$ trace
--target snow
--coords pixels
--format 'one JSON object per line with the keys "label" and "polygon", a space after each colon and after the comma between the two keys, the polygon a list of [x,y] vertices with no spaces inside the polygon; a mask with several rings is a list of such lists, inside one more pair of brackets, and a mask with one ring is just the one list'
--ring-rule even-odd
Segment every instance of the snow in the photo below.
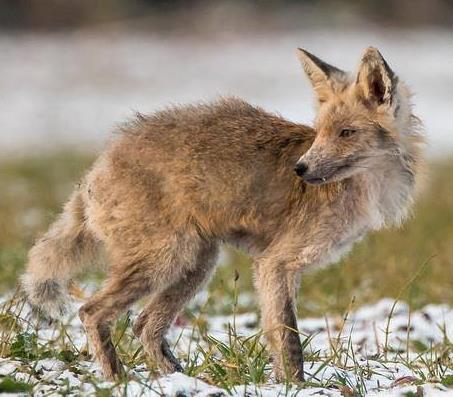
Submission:
{"label": "snow", "polygon": [[17,367],[21,365],[21,362],[13,360],[7,359],[0,359],[0,376],[6,376],[11,374],[15,371]]}
{"label": "snow", "polygon": [[[317,352],[319,360],[305,362],[304,368],[306,379],[313,386],[302,388],[294,384],[280,384],[273,382],[263,385],[238,385],[229,391],[234,396],[276,396],[280,395],[297,396],[312,396],[316,395],[341,396],[343,391],[332,386],[342,378],[347,386],[359,388],[370,396],[405,396],[411,393],[427,396],[453,396],[453,390],[442,385],[419,363],[410,367],[405,365],[401,357],[417,359],[417,352],[407,351],[408,339],[422,342],[427,346],[442,342],[445,337],[453,339],[453,308],[446,305],[428,305],[420,310],[411,312],[407,303],[384,299],[373,305],[363,306],[343,317],[327,315],[323,318],[300,319],[298,323],[302,333],[311,339],[305,352]],[[103,381],[99,365],[91,361],[80,361],[70,366],[57,359],[47,358],[33,362],[34,372],[30,376],[25,369],[29,365],[25,361],[2,358],[0,362],[0,376],[10,375],[18,380],[34,384],[34,394],[51,392],[65,387],[75,395],[92,395],[95,391],[93,384],[85,382],[81,373],[89,373],[98,378],[97,388],[112,387],[111,383]],[[228,391],[206,383],[202,380],[179,373],[153,378],[145,365],[130,369],[131,381],[117,387],[118,395],[135,396],[215,396],[228,395]],[[257,313],[244,313],[233,316],[205,316],[209,333],[220,340],[228,341],[228,329],[234,322],[237,335],[247,336],[258,332]],[[173,345],[177,342],[175,350],[177,355],[196,350],[195,343],[204,343],[196,338],[196,333],[186,321],[181,321],[171,329],[168,335],[169,340]],[[63,320],[67,325],[66,331],[72,342],[79,350],[86,344],[86,338],[80,322],[75,316],[68,316]],[[42,327],[38,332],[38,342],[42,343],[59,337],[59,327]],[[341,367],[331,361],[322,358],[332,357],[333,344],[337,349],[346,348],[349,353],[343,356]],[[385,360],[377,353],[382,353],[385,346],[391,347]],[[444,375],[453,375],[453,368],[449,368]],[[131,319],[135,318],[137,313],[131,312]],[[199,303],[204,297],[195,299]]]}
{"label": "snow", "polygon": [[61,371],[65,368],[65,363],[59,360],[53,359],[43,359],[36,362],[35,369],[37,371],[50,372]]}

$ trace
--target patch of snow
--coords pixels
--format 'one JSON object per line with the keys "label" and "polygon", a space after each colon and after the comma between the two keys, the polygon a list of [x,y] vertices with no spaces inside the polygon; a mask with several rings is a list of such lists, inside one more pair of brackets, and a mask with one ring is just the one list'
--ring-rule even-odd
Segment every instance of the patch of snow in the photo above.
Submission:
{"label": "patch of snow", "polygon": [[[305,362],[304,367],[306,378],[313,386],[301,389],[294,384],[284,385],[273,382],[263,385],[237,385],[229,392],[234,396],[275,396],[279,395],[302,396],[324,395],[334,397],[342,395],[339,380],[350,387],[362,390],[369,396],[404,396],[408,393],[424,392],[423,396],[442,396],[453,395],[453,391],[438,383],[420,384],[422,379],[432,379],[432,375],[421,364],[406,366],[401,358],[418,361],[418,353],[407,349],[414,340],[429,346],[434,343],[442,343],[446,335],[452,339],[453,325],[453,309],[446,305],[428,305],[420,310],[411,312],[407,304],[399,302],[395,305],[392,299],[384,299],[373,305],[364,306],[349,314],[346,318],[327,315],[323,318],[313,318],[299,319],[298,324],[303,335],[310,338],[306,352],[315,352],[320,359]],[[12,376],[18,380],[34,384],[34,393],[52,394],[61,389],[76,395],[92,395],[96,390],[92,383],[87,383],[79,373],[89,373],[97,380],[96,387],[111,388],[114,384],[103,380],[99,365],[92,361],[78,361],[69,365],[60,360],[48,358],[36,361],[31,365],[19,360],[2,358],[0,362],[0,376]],[[116,386],[119,395],[132,396],[217,396],[228,395],[227,391],[196,378],[179,373],[153,378],[145,365],[129,369],[132,380],[125,385]],[[222,341],[228,342],[230,327],[234,327],[235,334],[244,337],[259,333],[257,313],[243,313],[229,316],[203,316],[209,334]],[[185,319],[177,323],[168,333],[167,337],[176,355],[185,357],[190,350],[192,359],[198,345],[206,347],[203,340]],[[67,315],[64,320],[67,326],[64,335],[60,335],[61,327],[42,326],[38,333],[38,344],[44,344],[50,340],[69,338],[79,351],[86,346],[86,337],[79,319],[73,315]],[[347,349],[348,354],[343,355],[341,367],[326,359],[332,355],[332,348]],[[449,368],[444,375],[453,375],[453,368]],[[387,346],[387,356],[384,361],[382,353]],[[131,312],[130,319],[136,318],[136,312]],[[27,374],[27,367],[33,367],[31,372]]]}
{"label": "patch of snow", "polygon": [[10,359],[5,358],[1,358],[0,361],[0,376],[5,376],[10,375],[21,366],[21,362]]}
{"label": "patch of snow", "polygon": [[37,371],[61,371],[65,368],[65,363],[59,360],[55,359],[49,359],[51,358],[47,359],[43,359],[36,362],[35,369]]}

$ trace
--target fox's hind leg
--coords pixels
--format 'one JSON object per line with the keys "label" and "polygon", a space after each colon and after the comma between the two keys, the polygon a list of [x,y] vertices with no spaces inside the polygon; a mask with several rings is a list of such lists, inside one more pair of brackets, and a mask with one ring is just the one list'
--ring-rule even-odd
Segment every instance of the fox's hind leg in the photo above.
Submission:
{"label": "fox's hind leg", "polygon": [[168,373],[176,371],[182,371],[182,367],[172,353],[164,336],[179,312],[181,311],[184,306],[195,294],[199,288],[208,278],[214,266],[217,253],[217,244],[201,241],[198,248],[198,253],[194,258],[180,257],[180,260],[185,261],[185,270],[176,281],[153,296],[136,321],[133,329],[136,336],[139,337],[147,353],[162,371]]}
{"label": "fox's hind leg", "polygon": [[103,288],[91,298],[89,302],[82,306],[79,311],[79,315],[87,334],[91,349],[97,361],[101,366],[105,377],[109,379],[115,378],[123,373],[123,369],[120,361],[116,354],[111,338],[111,326],[114,320],[132,304],[141,297],[148,293],[150,286],[148,281],[143,276],[143,267],[146,265],[142,262],[138,262],[131,264],[115,268]]}
{"label": "fox's hind leg", "polygon": [[[80,309],[79,314],[86,329],[93,353],[102,367],[105,376],[110,379],[122,373],[122,366],[116,354],[111,338],[110,331],[111,325],[116,318],[138,299],[149,294],[157,294],[163,298],[153,300],[152,306],[158,314],[150,319],[161,329],[168,320],[170,324],[183,302],[191,296],[201,281],[196,280],[199,274],[206,274],[211,262],[206,262],[206,269],[197,266],[201,257],[206,258],[209,250],[205,248],[206,240],[201,238],[196,228],[189,225],[176,232],[162,232],[140,239],[140,250],[137,246],[127,247],[121,246],[120,240],[116,240],[115,248],[111,249],[117,258],[123,258],[111,271],[105,287]],[[167,365],[160,365],[164,369],[173,371],[177,369],[176,360],[171,358],[167,345],[163,341],[163,332],[159,341],[159,349],[153,348],[154,338],[145,338],[145,347],[150,346],[149,350],[151,354],[156,351],[156,361]],[[141,321],[146,329],[148,322],[143,315]],[[137,252],[141,254],[137,260]]]}

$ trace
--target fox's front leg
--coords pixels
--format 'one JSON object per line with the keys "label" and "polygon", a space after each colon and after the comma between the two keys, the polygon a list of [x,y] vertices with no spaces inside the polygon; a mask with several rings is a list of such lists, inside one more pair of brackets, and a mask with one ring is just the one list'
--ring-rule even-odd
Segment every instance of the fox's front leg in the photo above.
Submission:
{"label": "fox's front leg", "polygon": [[273,364],[277,379],[282,380],[286,378],[302,381],[304,380],[303,365],[303,353],[297,326],[295,310],[295,301],[297,289],[298,274],[294,271],[285,269],[285,262],[262,259],[257,262],[256,268],[255,285],[260,298],[262,327],[270,347],[273,358]]}

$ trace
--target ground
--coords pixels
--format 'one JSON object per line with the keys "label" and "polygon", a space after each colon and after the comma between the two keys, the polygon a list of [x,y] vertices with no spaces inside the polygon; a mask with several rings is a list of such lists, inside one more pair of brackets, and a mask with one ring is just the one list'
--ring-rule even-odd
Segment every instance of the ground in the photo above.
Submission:
{"label": "ground", "polygon": [[208,294],[202,293],[195,299],[187,313],[180,316],[168,336],[175,353],[182,360],[186,372],[160,377],[143,354],[140,346],[132,335],[129,325],[137,315],[133,310],[118,323],[114,335],[115,344],[127,369],[127,379],[117,383],[104,382],[98,367],[87,352],[86,338],[78,316],[67,316],[58,326],[41,324],[38,328],[27,321],[27,308],[14,298],[3,302],[2,318],[4,329],[2,336],[0,367],[0,391],[32,391],[36,395],[48,395],[54,393],[69,395],[173,395],[183,396],[259,395],[324,396],[383,395],[390,396],[453,395],[452,346],[449,341],[453,339],[453,309],[447,305],[429,305],[412,313],[407,303],[384,299],[373,305],[364,306],[343,316],[327,315],[323,317],[300,319],[298,325],[304,342],[306,355],[305,370],[306,382],[301,384],[280,384],[275,382],[263,338],[259,331],[256,312],[235,313],[237,307],[248,305],[252,297],[246,294],[238,295],[238,302],[232,302],[232,315],[207,315],[204,309]]}
{"label": "ground", "polygon": [[[453,185],[449,183],[453,169],[453,162],[445,160],[432,165],[413,217],[402,229],[385,231],[369,236],[340,264],[304,275],[299,302],[299,325],[306,352],[306,382],[302,384],[276,384],[263,337],[260,333],[255,297],[251,284],[250,259],[226,246],[220,259],[221,265],[208,286],[179,317],[169,336],[172,347],[185,366],[185,373],[161,377],[143,354],[140,345],[132,336],[130,324],[137,314],[139,306],[120,319],[114,330],[114,339],[128,372],[128,380],[115,385],[104,381],[87,351],[86,340],[78,318],[70,314],[58,323],[47,325],[27,321],[27,310],[14,290],[17,278],[24,266],[27,251],[33,241],[55,217],[65,199],[94,157],[68,151],[0,161],[0,290],[1,300],[0,323],[0,392],[75,395],[200,395],[300,395],[397,395],[410,396],[433,395],[453,395],[453,243]],[[102,276],[100,271],[80,280],[81,291],[75,299],[71,313],[95,290]]]}

